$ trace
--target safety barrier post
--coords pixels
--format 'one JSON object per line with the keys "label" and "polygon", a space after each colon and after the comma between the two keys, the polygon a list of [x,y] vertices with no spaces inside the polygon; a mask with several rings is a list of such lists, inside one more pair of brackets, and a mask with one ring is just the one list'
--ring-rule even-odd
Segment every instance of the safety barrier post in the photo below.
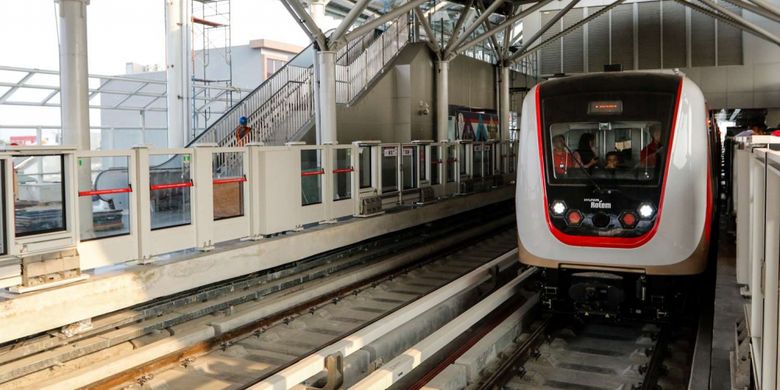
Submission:
{"label": "safety barrier post", "polygon": [[749,235],[751,243],[750,255],[752,266],[751,285],[753,289],[751,301],[751,319],[750,324],[751,344],[753,348],[753,357],[755,362],[756,378],[762,378],[763,346],[763,336],[764,312],[763,308],[764,296],[763,280],[764,270],[764,226],[765,166],[755,156],[751,156],[750,163],[750,180],[751,184],[750,203],[750,228]]}
{"label": "safety barrier post", "polygon": [[264,217],[261,212],[262,193],[263,189],[260,184],[262,180],[262,173],[260,157],[260,151],[264,143],[257,143],[251,143],[247,145],[247,177],[249,183],[247,187],[247,195],[249,199],[249,206],[247,211],[249,215],[250,227],[250,231],[249,240],[259,240],[264,238],[262,231],[262,218]]}
{"label": "safety barrier post", "polygon": [[138,217],[138,243],[139,263],[143,264],[149,262],[152,256],[151,245],[151,221],[150,188],[149,149],[147,145],[133,147],[135,154],[136,171],[138,176],[138,187],[135,192]]}
{"label": "safety barrier post", "polygon": [[192,204],[195,211],[193,223],[195,230],[197,249],[201,251],[208,251],[214,249],[213,243],[214,231],[214,203],[213,180],[213,151],[217,144],[199,144],[194,147],[193,165],[194,171],[192,175],[195,187],[198,191],[193,191],[192,198]]}

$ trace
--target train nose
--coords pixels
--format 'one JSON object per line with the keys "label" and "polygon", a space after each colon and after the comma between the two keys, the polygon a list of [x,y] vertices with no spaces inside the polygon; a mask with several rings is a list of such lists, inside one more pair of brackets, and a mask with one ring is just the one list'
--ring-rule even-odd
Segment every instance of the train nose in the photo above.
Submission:
{"label": "train nose", "polygon": [[611,219],[607,214],[600,212],[594,215],[591,219],[594,226],[598,228],[606,228],[610,223]]}

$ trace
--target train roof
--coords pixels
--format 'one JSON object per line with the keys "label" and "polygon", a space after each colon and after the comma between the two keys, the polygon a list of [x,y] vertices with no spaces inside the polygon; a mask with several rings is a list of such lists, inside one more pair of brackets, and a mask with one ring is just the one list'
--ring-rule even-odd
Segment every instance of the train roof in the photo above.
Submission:
{"label": "train roof", "polygon": [[684,76],[673,74],[642,72],[603,72],[563,77],[549,80],[540,84],[541,93],[547,96],[593,92],[643,91],[648,92],[676,92],[680,82]]}

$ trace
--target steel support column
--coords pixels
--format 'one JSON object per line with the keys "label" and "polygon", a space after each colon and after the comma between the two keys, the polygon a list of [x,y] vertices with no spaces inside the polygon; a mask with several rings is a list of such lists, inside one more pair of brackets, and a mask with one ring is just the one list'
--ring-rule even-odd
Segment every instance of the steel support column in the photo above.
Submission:
{"label": "steel support column", "polygon": [[448,112],[449,108],[448,89],[448,77],[449,61],[437,61],[436,64],[436,137],[437,141],[445,141],[449,139],[448,128]]}
{"label": "steel support column", "polygon": [[500,103],[499,107],[500,123],[500,140],[505,141],[509,140],[510,105],[510,90],[511,86],[510,67],[503,63],[500,66],[500,80],[499,84],[500,94]]}
{"label": "steel support column", "polygon": [[61,93],[60,91],[61,110],[62,144],[77,146],[79,150],[90,150],[89,96],[88,83],[87,22],[87,10],[88,0],[57,0],[59,7],[59,32],[61,41],[59,51],[60,77]]}
{"label": "steel support column", "polygon": [[191,54],[190,30],[191,14],[190,0],[166,0],[165,5],[166,21],[165,25],[166,33],[167,118],[168,147],[175,148],[184,146],[186,138],[190,132],[191,124],[190,106],[188,98],[191,90],[191,83],[188,58]]}
{"label": "steel support column", "polygon": [[317,140],[318,144],[333,143],[337,143],[337,119],[335,66],[336,64],[336,52],[332,51],[318,51],[316,54],[317,65],[315,78],[318,85],[317,92],[319,115],[319,123],[317,123]]}

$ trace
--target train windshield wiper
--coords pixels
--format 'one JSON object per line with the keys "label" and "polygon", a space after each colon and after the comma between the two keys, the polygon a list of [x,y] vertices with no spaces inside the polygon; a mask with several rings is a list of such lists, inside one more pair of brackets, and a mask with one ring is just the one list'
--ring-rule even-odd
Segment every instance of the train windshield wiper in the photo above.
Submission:
{"label": "train windshield wiper", "polygon": [[603,191],[596,181],[593,178],[586,168],[582,164],[579,160],[579,158],[575,158],[573,153],[565,143],[563,143],[564,148],[566,149],[568,153],[572,156],[574,161],[586,176],[590,182],[596,189],[598,193],[603,193]]}

